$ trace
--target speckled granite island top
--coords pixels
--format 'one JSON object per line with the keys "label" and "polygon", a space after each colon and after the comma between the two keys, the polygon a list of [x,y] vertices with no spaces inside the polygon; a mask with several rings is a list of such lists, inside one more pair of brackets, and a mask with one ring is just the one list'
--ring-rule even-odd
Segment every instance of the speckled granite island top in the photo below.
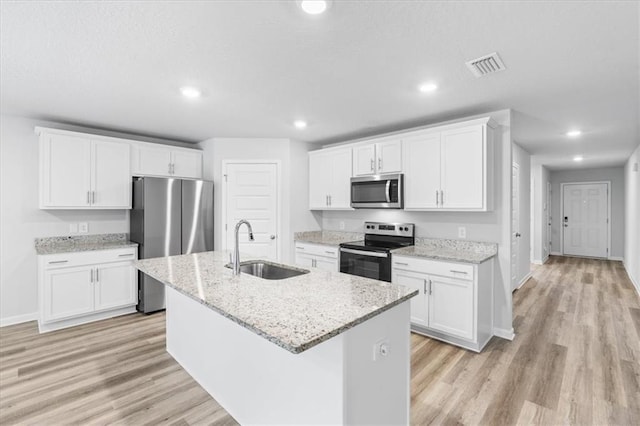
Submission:
{"label": "speckled granite island top", "polygon": [[425,258],[439,260],[444,260],[478,264],[488,260],[497,254],[497,244],[493,243],[477,242],[462,240],[439,239],[427,238],[416,238],[415,245],[399,249],[393,250],[393,255],[398,255]]}
{"label": "speckled granite island top", "polygon": [[139,245],[128,240],[128,234],[124,233],[118,233],[116,234],[105,234],[74,236],[67,236],[39,238],[35,240],[35,248],[38,255],[45,255],[76,252],[104,250],[134,247]]}
{"label": "speckled granite island top", "polygon": [[331,246],[339,246],[339,244],[347,242],[358,241],[364,239],[364,234],[362,233],[338,231],[328,231],[313,231],[299,232],[294,234],[294,240],[297,242],[317,244]]}
{"label": "speckled granite island top", "polygon": [[[349,329],[415,296],[418,292],[402,286],[361,277],[311,268],[308,274],[281,280],[268,280],[245,274],[234,277],[231,270],[223,266],[229,262],[229,252],[205,252],[196,254],[141,260],[133,263],[136,268],[174,289],[287,350],[293,353],[300,353]],[[251,257],[241,257],[242,261],[251,260]]]}

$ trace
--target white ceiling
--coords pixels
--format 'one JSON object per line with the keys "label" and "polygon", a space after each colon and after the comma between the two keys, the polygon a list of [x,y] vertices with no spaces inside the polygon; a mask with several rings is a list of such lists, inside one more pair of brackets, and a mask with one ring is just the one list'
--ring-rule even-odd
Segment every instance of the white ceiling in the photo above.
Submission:
{"label": "white ceiling", "polygon": [[[514,137],[523,147],[554,169],[576,166],[570,158],[579,153],[586,157],[581,167],[621,164],[640,141],[639,12],[638,2],[497,2],[335,1],[327,14],[315,18],[302,13],[293,1],[166,2],[162,1],[114,2],[2,2],[0,13],[0,88],[2,112],[195,142],[213,137],[282,137],[315,142],[329,142],[505,108],[515,110]],[[508,70],[476,80],[463,62],[497,50]],[[179,94],[180,85],[194,84],[205,92],[201,99],[188,101]],[[432,96],[419,93],[416,85],[427,80],[435,80],[441,88]],[[583,129],[583,137],[571,141],[563,134],[574,126]],[[291,123],[300,117],[310,122],[307,130],[296,130]]]}

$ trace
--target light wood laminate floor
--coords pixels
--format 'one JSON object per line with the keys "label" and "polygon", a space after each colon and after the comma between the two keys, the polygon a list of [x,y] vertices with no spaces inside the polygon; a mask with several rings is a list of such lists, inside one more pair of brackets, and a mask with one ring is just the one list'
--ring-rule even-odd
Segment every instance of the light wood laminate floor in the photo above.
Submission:
{"label": "light wood laminate floor", "polygon": [[[480,355],[416,335],[412,335],[411,424],[536,424],[625,425],[640,424],[640,300],[619,262],[571,258],[552,257],[548,263],[535,269],[533,278],[514,294],[514,325],[517,335],[513,342],[494,338]],[[234,420],[165,352],[164,314],[146,316],[135,314],[39,336],[34,322],[0,329],[0,424],[155,424],[235,424]]]}

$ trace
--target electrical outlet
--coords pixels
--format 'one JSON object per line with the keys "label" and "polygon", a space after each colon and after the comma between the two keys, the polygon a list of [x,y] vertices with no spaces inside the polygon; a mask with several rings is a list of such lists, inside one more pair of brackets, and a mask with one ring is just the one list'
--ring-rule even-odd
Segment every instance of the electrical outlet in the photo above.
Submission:
{"label": "electrical outlet", "polygon": [[344,221],[340,221],[339,226],[340,230],[344,230],[345,229],[345,225]]}
{"label": "electrical outlet", "polygon": [[466,239],[466,227],[458,227],[458,237],[461,238]]}
{"label": "electrical outlet", "polygon": [[383,359],[388,356],[390,350],[389,346],[389,342],[387,340],[383,340],[374,344],[373,351],[373,361],[377,361]]}
{"label": "electrical outlet", "polygon": [[88,233],[88,224],[87,222],[83,222],[78,224],[78,232],[81,233]]}
{"label": "electrical outlet", "polygon": [[73,234],[78,233],[78,224],[76,223],[72,223],[70,224],[69,225],[69,232]]}

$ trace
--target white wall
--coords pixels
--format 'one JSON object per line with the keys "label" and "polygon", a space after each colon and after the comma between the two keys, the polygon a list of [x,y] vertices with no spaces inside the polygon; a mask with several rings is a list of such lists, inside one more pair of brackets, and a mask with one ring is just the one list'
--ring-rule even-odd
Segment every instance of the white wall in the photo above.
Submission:
{"label": "white wall", "polygon": [[314,220],[314,215],[308,210],[308,163],[307,156],[308,144],[283,139],[255,138],[213,138],[199,143],[204,151],[204,179],[214,180],[214,246],[216,250],[221,249],[223,240],[222,208],[223,160],[279,160],[281,167],[282,178],[281,199],[281,231],[280,240],[282,252],[282,261],[287,262],[293,259],[294,250],[293,239],[294,232],[319,229],[319,218]]}
{"label": "white wall", "polygon": [[514,142],[512,155],[513,157],[513,163],[517,163],[519,167],[519,218],[520,226],[518,230],[512,230],[512,232],[520,232],[518,260],[516,279],[517,281],[516,285],[522,284],[524,280],[528,278],[531,270],[531,261],[530,252],[532,235],[531,234],[531,160],[530,154]]}
{"label": "white wall", "polygon": [[625,225],[624,207],[625,192],[624,167],[612,167],[610,168],[580,169],[575,169],[550,172],[551,192],[551,253],[560,253],[561,249],[562,226],[561,209],[562,200],[561,183],[601,181],[611,181],[611,215],[610,219],[611,227],[611,238],[610,257],[621,259],[624,255]]}
{"label": "white wall", "polygon": [[625,192],[625,225],[624,260],[625,267],[639,294],[640,292],[640,169],[640,145],[629,158],[624,168]]}
{"label": "white wall", "polygon": [[547,204],[547,184],[550,182],[549,177],[549,170],[543,165],[538,163],[535,155],[532,159],[532,168],[531,172],[532,188],[531,200],[532,214],[531,226],[532,244],[532,249],[531,262],[538,264],[542,264],[547,260],[550,253],[549,244],[548,228],[546,218],[549,207]]}
{"label": "white wall", "polygon": [[34,238],[71,235],[68,228],[71,223],[88,222],[90,234],[115,233],[129,233],[129,210],[39,210],[38,205],[38,157],[38,139],[34,131],[34,126],[40,126],[136,140],[178,146],[195,147],[191,144],[101,129],[93,129],[76,125],[56,123],[9,115],[0,115],[0,325],[7,325],[12,323],[35,319],[37,311],[37,268]]}
{"label": "white wall", "polygon": [[490,115],[499,125],[496,133],[494,166],[494,210],[490,212],[471,213],[455,212],[414,212],[395,210],[326,211],[322,213],[322,228],[326,230],[341,230],[341,223],[344,223],[344,231],[363,232],[363,221],[407,222],[416,224],[416,235],[420,237],[448,238],[457,239],[458,227],[462,226],[466,227],[467,239],[474,241],[494,242],[499,244],[498,263],[495,268],[494,313],[495,327],[503,330],[506,335],[512,331],[512,295],[510,286],[511,228],[511,166],[512,162],[511,113],[508,109],[482,115]]}
{"label": "white wall", "polygon": [[39,210],[38,205],[38,139],[34,132],[34,125],[62,128],[70,127],[16,117],[3,115],[0,118],[0,293],[0,325],[36,318],[37,306],[37,266],[34,239],[40,237],[69,235],[69,223],[88,222],[90,234],[128,232],[128,211],[97,211],[81,210],[57,211]]}

